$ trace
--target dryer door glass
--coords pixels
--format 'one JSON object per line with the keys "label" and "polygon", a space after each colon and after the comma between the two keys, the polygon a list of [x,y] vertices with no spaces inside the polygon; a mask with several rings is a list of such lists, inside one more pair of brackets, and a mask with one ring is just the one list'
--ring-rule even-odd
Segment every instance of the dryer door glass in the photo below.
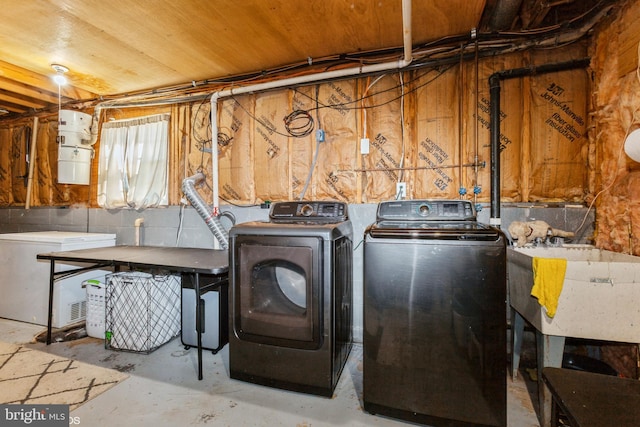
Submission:
{"label": "dryer door glass", "polygon": [[307,237],[289,237],[285,243],[282,237],[274,238],[262,236],[258,245],[255,241],[237,244],[234,293],[234,325],[235,331],[241,339],[264,343],[301,348],[316,348],[320,346],[320,272],[319,263],[321,240]]}
{"label": "dryer door glass", "polygon": [[295,265],[275,265],[275,274],[277,283],[279,288],[288,300],[297,306],[303,309],[307,306],[306,298],[307,292],[307,282],[303,271],[299,270]]}

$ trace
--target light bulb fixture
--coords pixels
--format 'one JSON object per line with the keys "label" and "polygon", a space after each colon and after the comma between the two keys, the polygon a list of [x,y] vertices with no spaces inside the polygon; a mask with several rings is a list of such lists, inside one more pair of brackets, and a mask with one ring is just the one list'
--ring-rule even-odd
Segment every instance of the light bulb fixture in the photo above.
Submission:
{"label": "light bulb fixture", "polygon": [[625,140],[624,146],[624,150],[628,157],[637,162],[640,162],[640,128],[636,125],[633,130],[629,132]]}
{"label": "light bulb fixture", "polygon": [[57,72],[56,73],[53,77],[53,81],[59,86],[65,85],[67,82],[67,78],[63,75],[69,71],[69,69],[68,68],[62,65],[58,64],[51,64],[52,69]]}
{"label": "light bulb fixture", "polygon": [[61,86],[66,85],[68,79],[63,75],[69,71],[68,67],[58,64],[51,64],[52,69],[57,72],[52,79],[57,84],[58,88],[58,120],[60,125],[61,121],[61,117],[60,113],[61,109]]}

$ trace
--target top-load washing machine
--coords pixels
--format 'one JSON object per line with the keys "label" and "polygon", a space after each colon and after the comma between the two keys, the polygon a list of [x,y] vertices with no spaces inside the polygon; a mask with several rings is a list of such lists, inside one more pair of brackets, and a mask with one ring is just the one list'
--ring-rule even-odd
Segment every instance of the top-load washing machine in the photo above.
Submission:
{"label": "top-load washing machine", "polygon": [[301,202],[280,202],[272,204],[268,222],[249,222],[236,225],[230,230],[229,361],[231,378],[273,387],[331,397],[352,347],[352,228],[345,203],[328,201]]}
{"label": "top-load washing machine", "polygon": [[365,230],[364,263],[363,404],[368,412],[435,426],[482,426],[503,427],[507,426],[506,293],[506,238],[500,230],[478,222],[471,202],[466,200],[403,200],[379,203],[376,222]]}

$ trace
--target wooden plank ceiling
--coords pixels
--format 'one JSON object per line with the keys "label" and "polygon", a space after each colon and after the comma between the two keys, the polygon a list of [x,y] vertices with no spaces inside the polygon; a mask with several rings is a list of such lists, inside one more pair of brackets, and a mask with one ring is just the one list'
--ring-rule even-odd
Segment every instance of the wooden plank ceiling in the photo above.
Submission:
{"label": "wooden plank ceiling", "polygon": [[[135,2],[128,0],[15,0],[3,5],[0,14],[0,120],[55,108],[59,101],[90,100],[219,79],[229,79],[276,68],[369,52],[402,52],[402,0],[147,0]],[[449,36],[469,34],[473,28],[489,31],[544,25],[549,11],[556,10],[555,20],[578,13],[598,1],[484,0],[412,0],[412,42],[414,46]],[[54,82],[52,64],[61,64],[69,69],[65,76],[70,84],[60,87]]]}

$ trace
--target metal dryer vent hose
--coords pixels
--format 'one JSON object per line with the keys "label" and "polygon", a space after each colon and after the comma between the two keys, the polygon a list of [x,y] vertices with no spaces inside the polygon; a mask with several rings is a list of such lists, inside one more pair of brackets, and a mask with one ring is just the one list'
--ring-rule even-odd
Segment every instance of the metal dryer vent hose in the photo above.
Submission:
{"label": "metal dryer vent hose", "polygon": [[190,177],[184,178],[182,185],[182,191],[187,199],[203,219],[218,241],[223,249],[228,249],[228,234],[222,225],[219,219],[214,213],[212,209],[208,206],[196,190],[195,185],[205,181],[205,175],[199,171],[198,173]]}

